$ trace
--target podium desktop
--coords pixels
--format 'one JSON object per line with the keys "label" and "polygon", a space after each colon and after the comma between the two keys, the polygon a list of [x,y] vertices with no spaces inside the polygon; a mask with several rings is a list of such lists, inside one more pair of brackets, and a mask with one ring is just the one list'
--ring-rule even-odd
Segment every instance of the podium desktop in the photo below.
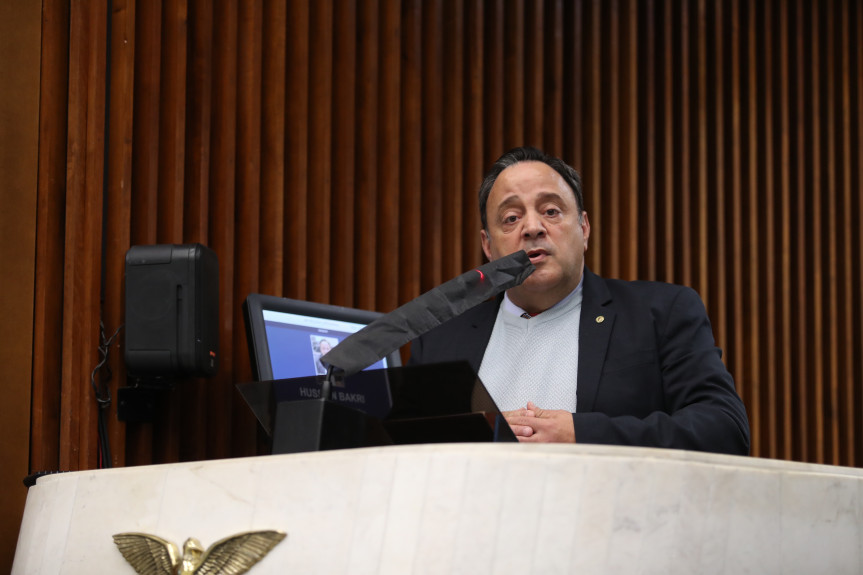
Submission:
{"label": "podium desktop", "polygon": [[397,350],[362,371],[337,380],[324,398],[326,376],[315,373],[316,344],[326,338],[340,341],[383,315],[374,312],[255,294],[251,294],[243,306],[254,373],[259,381],[237,385],[238,389],[271,439],[273,454],[383,445],[452,442],[517,441],[484,386],[467,362],[401,367]]}

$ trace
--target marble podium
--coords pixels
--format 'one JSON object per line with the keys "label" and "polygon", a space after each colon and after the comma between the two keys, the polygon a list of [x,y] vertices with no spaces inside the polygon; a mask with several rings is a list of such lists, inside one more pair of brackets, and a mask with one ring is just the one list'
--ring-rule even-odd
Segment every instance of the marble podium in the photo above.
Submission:
{"label": "marble podium", "polygon": [[205,548],[221,538],[243,531],[278,528],[288,536],[251,570],[250,574],[475,573],[863,573],[863,470],[680,451],[582,445],[534,445],[485,443],[420,445],[343,450],[57,474],[40,478],[28,494],[12,574],[135,573],[112,542],[112,535],[123,532],[148,532],[181,545],[189,536],[199,539]]}

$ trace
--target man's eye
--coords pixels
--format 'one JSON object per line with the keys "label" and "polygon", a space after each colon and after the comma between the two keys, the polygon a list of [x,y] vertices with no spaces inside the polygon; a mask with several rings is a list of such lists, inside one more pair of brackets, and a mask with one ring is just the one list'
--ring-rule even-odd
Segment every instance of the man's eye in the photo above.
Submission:
{"label": "man's eye", "polygon": [[517,220],[517,216],[513,215],[511,215],[504,218],[503,222],[508,224],[515,223]]}
{"label": "man's eye", "polygon": [[550,216],[554,216],[559,214],[560,212],[561,211],[556,208],[550,208],[546,210],[546,215]]}

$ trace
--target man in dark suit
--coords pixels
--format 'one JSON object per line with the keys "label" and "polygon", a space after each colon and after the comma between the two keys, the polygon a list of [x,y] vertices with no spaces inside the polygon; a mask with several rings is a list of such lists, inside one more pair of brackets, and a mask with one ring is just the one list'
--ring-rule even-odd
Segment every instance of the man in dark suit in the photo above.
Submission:
{"label": "man in dark suit", "polygon": [[520,442],[578,442],[665,447],[742,454],[749,453],[749,428],[745,408],[721,359],[703,303],[691,288],[655,282],[631,282],[603,279],[584,268],[584,256],[591,234],[578,173],[562,161],[533,148],[518,148],[503,155],[494,165],[480,187],[481,236],[484,253],[491,260],[525,249],[536,269],[522,284],[444,324],[412,342],[411,364],[467,360],[480,375]]}

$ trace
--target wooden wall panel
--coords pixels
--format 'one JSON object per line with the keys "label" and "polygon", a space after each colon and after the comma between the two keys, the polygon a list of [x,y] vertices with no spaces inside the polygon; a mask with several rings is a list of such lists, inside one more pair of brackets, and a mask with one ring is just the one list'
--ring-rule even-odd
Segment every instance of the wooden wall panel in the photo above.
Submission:
{"label": "wooden wall panel", "polygon": [[[482,261],[475,192],[488,165],[507,148],[526,142],[561,156],[582,172],[592,232],[587,264],[603,275],[677,282],[695,287],[706,301],[719,346],[750,412],[754,455],[859,466],[863,457],[863,361],[857,357],[863,341],[863,232],[859,230],[863,119],[863,8],[849,0],[828,3],[652,0],[434,1],[183,0],[93,2],[46,4],[44,27],[54,29],[43,55],[41,124],[61,127],[41,134],[31,466],[94,467],[96,405],[87,384],[97,358],[100,318],[108,335],[122,323],[122,257],[129,245],[159,242],[203,242],[215,250],[220,262],[220,372],[212,379],[180,382],[153,424],[110,423],[114,465],[248,455],[262,449],[255,425],[233,386],[251,376],[240,305],[251,291],[387,311]],[[123,383],[121,336],[112,350],[113,391]],[[63,302],[49,286],[64,286]]]}

